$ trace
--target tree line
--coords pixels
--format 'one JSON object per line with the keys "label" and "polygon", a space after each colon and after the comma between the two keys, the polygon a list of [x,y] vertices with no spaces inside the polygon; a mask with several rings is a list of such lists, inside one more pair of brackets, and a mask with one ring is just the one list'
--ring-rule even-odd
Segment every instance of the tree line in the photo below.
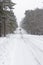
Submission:
{"label": "tree line", "polygon": [[13,8],[14,10],[13,6],[17,5],[10,0],[0,0],[0,38],[2,36],[6,36],[6,34],[13,33],[14,31],[18,26],[17,24],[16,17],[13,12]]}
{"label": "tree line", "polygon": [[35,35],[43,35],[43,9],[40,9],[38,8],[34,10],[26,10],[25,12],[25,16],[21,22],[21,27],[27,31],[27,33]]}

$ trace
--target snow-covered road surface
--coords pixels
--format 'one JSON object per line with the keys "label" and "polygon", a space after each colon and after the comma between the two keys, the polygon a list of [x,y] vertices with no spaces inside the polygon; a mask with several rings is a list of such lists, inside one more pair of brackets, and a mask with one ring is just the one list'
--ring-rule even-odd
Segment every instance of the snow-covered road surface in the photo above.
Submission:
{"label": "snow-covered road surface", "polygon": [[6,37],[0,38],[0,65],[43,65],[43,36],[30,35],[26,34],[20,35],[22,34],[12,34]]}

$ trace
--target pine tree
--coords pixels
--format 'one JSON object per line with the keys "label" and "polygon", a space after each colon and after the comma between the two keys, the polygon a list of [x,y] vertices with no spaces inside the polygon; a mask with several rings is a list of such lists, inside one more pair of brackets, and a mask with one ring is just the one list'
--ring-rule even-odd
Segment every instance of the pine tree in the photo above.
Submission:
{"label": "pine tree", "polygon": [[[13,7],[15,5],[15,3],[11,2],[11,0],[2,0],[0,1],[0,18],[1,20],[0,21],[1,21],[1,24],[0,24],[0,36],[1,36],[1,34],[4,34],[4,37],[7,33],[13,32],[11,30],[9,30],[12,27],[12,29],[14,28],[12,26],[11,27],[9,26],[9,28],[8,28],[8,25],[11,25],[10,23],[11,21],[14,22],[15,21],[16,22],[16,25],[15,24],[12,24],[12,25],[15,25],[15,30],[17,26],[17,23],[15,19],[15,17],[13,12],[12,9],[13,9]],[[1,28],[2,25],[2,28]],[[1,24],[3,24],[1,25]],[[2,30],[2,31],[1,30]],[[13,31],[14,31],[14,30]],[[2,33],[1,33],[2,32]]]}

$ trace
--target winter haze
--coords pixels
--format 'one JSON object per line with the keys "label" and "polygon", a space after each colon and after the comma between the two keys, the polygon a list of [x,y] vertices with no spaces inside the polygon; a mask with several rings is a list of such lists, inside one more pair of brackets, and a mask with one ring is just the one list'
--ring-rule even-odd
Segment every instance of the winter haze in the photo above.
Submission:
{"label": "winter haze", "polygon": [[17,20],[19,23],[24,16],[25,10],[31,9],[29,10],[37,8],[43,8],[43,0],[11,0],[16,3],[15,10],[14,11],[17,18]]}

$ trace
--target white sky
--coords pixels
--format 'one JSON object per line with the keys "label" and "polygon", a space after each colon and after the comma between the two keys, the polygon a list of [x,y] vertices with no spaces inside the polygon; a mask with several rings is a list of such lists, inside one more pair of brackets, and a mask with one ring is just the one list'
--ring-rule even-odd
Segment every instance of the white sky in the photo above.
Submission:
{"label": "white sky", "polygon": [[43,8],[43,0],[11,0],[16,3],[15,9],[14,12],[17,18],[18,23],[24,16],[25,10],[39,8],[37,7],[42,8]]}

